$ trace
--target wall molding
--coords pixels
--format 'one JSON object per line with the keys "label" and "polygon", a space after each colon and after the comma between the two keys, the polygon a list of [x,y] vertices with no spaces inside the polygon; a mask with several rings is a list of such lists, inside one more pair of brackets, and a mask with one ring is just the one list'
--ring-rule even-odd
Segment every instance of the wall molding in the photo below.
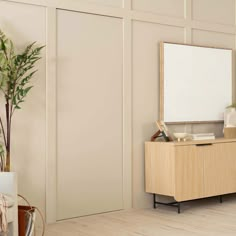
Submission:
{"label": "wall molding", "polygon": [[75,0],[68,0],[64,1],[60,0],[0,0],[8,2],[28,4],[47,7],[66,10],[77,11],[81,12],[101,15],[122,18],[129,18],[132,20],[154,23],[179,27],[184,27],[188,29],[192,28],[197,29],[204,29],[202,30],[217,32],[229,34],[236,34],[236,23],[234,25],[222,24],[202,21],[192,20],[192,0],[185,0],[185,14],[184,18],[169,16],[159,15],[152,12],[132,10],[132,0],[123,0],[123,8],[109,6],[92,3],[87,3],[83,1]]}
{"label": "wall molding", "polygon": [[[123,45],[123,171],[124,169],[123,176],[123,203],[124,209],[132,208],[132,148],[132,106],[132,33],[131,35],[132,29],[132,22],[129,16],[126,16],[123,20],[123,38],[124,36]],[[131,0],[124,0],[124,5],[129,11],[131,8]]]}
{"label": "wall molding", "polygon": [[46,222],[51,223],[56,222],[56,217],[57,201],[56,203],[57,195],[57,172],[56,168],[57,164],[57,155],[56,151],[57,143],[56,144],[57,136],[57,104],[56,106],[57,100],[57,88],[57,70],[56,59],[57,55],[56,48],[57,37],[56,26],[57,24],[56,9],[51,7],[47,7],[47,28],[46,50],[47,48],[46,57],[46,184]]}

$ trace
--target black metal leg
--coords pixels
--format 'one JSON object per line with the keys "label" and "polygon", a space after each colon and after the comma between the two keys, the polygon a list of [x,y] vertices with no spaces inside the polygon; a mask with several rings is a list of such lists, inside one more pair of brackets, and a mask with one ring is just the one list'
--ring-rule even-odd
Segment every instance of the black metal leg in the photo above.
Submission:
{"label": "black metal leg", "polygon": [[156,200],[155,196],[157,195],[153,194],[153,208],[156,208]]}
{"label": "black metal leg", "polygon": [[153,208],[157,208],[157,204],[168,206],[175,207],[179,208],[178,209],[178,213],[180,213],[180,203],[182,202],[171,202],[167,203],[156,201],[156,194],[153,194]]}
{"label": "black metal leg", "polygon": [[[182,213],[181,212],[181,203],[192,201],[194,200],[183,201],[181,202],[172,202],[166,203],[157,201],[156,198],[156,194],[153,194],[153,207],[156,208],[157,208],[157,204],[168,206],[175,207],[177,207],[178,214]],[[223,201],[223,195],[219,195],[218,198],[219,196],[219,202],[222,203]]]}
{"label": "black metal leg", "polygon": [[223,202],[222,195],[219,196],[220,203],[222,203]]}
{"label": "black metal leg", "polygon": [[178,202],[177,205],[178,203],[178,214],[180,214],[180,204],[182,203]]}

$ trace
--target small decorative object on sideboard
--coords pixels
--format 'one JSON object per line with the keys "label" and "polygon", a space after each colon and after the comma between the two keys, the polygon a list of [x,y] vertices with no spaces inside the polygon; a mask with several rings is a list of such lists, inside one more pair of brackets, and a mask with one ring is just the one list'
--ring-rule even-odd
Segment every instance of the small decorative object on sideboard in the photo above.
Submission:
{"label": "small decorative object on sideboard", "polygon": [[224,138],[236,138],[236,127],[225,127],[224,130]]}
{"label": "small decorative object on sideboard", "polygon": [[173,141],[173,140],[172,136],[167,127],[163,121],[156,121],[156,123],[158,130],[155,134],[153,134],[150,140],[150,141],[154,141],[158,138],[163,138],[166,142]]}
{"label": "small decorative object on sideboard", "polygon": [[226,107],[224,115],[224,137],[227,138],[236,138],[236,103],[233,103],[233,104],[227,107]]}
{"label": "small decorative object on sideboard", "polygon": [[186,140],[189,135],[186,133],[173,133],[173,134],[179,143],[181,141],[186,141]]}
{"label": "small decorative object on sideboard", "polygon": [[213,133],[199,133],[197,134],[192,134],[192,140],[210,140],[215,139],[215,134]]}

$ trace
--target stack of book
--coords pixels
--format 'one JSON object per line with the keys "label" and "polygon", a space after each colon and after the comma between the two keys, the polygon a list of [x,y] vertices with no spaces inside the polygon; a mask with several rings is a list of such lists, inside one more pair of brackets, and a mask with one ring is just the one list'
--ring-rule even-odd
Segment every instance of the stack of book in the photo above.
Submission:
{"label": "stack of book", "polygon": [[206,140],[215,139],[215,134],[213,133],[200,133],[198,134],[192,134],[192,140]]}

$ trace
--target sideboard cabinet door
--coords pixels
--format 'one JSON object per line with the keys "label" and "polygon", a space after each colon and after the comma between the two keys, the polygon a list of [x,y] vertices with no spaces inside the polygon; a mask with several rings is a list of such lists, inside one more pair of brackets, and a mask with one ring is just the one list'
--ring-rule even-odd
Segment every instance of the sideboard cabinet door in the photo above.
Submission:
{"label": "sideboard cabinet door", "polygon": [[[175,149],[175,199],[178,201],[182,201],[200,198],[204,195],[204,179],[203,167],[204,163],[203,154],[203,147],[199,147],[194,145],[188,145],[186,146],[176,146]],[[205,151],[208,147],[204,147]]]}
{"label": "sideboard cabinet door", "polygon": [[205,187],[204,191],[206,197],[210,196],[219,195],[236,192],[236,142],[227,143],[216,143],[212,145],[210,152],[206,153],[204,157],[204,177]]}

